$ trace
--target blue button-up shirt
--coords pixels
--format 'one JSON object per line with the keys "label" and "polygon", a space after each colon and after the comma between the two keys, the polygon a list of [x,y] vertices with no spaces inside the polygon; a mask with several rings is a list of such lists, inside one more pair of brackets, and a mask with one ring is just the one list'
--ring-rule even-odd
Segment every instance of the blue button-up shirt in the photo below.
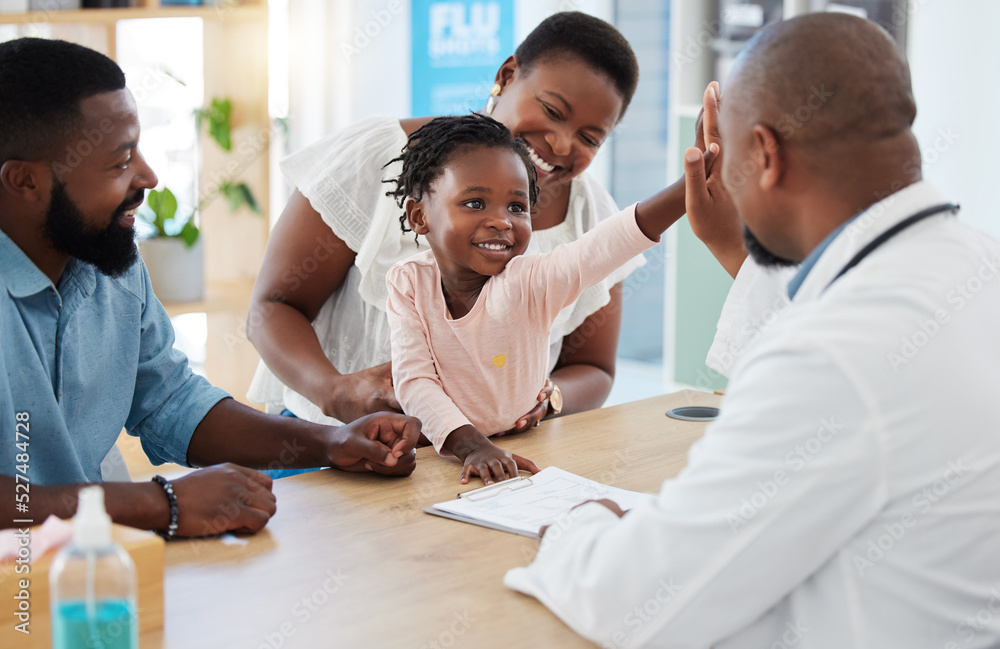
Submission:
{"label": "blue button-up shirt", "polygon": [[[228,395],[191,371],[184,354],[173,348],[174,336],[169,318],[153,292],[144,264],[137,263],[118,279],[106,276],[87,263],[70,260],[57,288],[5,234],[0,232],[0,459],[0,474],[11,476],[25,464],[32,484],[68,484],[101,480],[101,463],[123,429],[140,438],[144,450],[153,463],[173,462],[186,465],[187,449],[195,428],[213,406]],[[17,437],[16,431],[26,432],[29,438]],[[15,426],[27,419],[28,428]]]}

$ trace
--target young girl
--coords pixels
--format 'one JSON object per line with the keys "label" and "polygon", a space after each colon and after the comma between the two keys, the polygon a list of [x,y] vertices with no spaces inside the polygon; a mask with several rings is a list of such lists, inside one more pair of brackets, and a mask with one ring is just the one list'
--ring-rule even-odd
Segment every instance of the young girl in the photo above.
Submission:
{"label": "young girl", "polygon": [[454,455],[463,461],[462,482],[477,474],[487,484],[515,476],[520,469],[538,472],[535,463],[495,447],[487,437],[513,428],[519,416],[531,409],[547,379],[549,328],[555,317],[583,291],[638,254],[658,243],[658,235],[676,219],[676,206],[660,195],[620,212],[574,242],[560,246],[547,255],[522,256],[531,235],[530,211],[538,195],[535,167],[523,142],[513,138],[505,126],[487,116],[475,114],[434,119],[413,133],[400,158],[403,170],[390,194],[406,211],[400,218],[402,228],[424,238],[430,249],[393,265],[387,276],[393,383],[404,412],[422,419],[424,433],[441,455]]}

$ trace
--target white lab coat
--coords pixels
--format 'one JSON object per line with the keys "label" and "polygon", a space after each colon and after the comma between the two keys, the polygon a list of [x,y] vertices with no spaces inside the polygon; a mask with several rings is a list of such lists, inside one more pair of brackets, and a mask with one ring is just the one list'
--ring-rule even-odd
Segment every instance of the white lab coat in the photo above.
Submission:
{"label": "white lab coat", "polygon": [[690,451],[688,466],[676,479],[665,481],[658,496],[619,519],[598,504],[584,505],[566,525],[548,532],[532,565],[508,571],[504,583],[541,601],[578,633],[607,647],[769,648],[924,647],[951,649],[1000,645],[1000,341],[1000,243],[944,214],[932,217],[900,233],[824,292],[829,282],[859,249],[893,224],[929,206],[945,202],[928,183],[918,183],[876,204],[839,235],[818,261],[786,312],[752,344],[736,366],[720,417]]}
{"label": "white lab coat", "polygon": [[760,334],[774,324],[791,305],[787,287],[799,267],[770,268],[765,269],[748,257],[741,267],[723,305],[717,325],[717,331],[706,357],[706,365],[727,378],[731,376],[736,363]]}

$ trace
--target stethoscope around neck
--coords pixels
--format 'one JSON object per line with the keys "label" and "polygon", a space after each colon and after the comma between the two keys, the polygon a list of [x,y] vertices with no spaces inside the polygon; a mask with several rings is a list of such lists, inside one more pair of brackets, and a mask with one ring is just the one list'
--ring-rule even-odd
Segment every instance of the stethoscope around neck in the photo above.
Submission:
{"label": "stethoscope around neck", "polygon": [[957,214],[961,205],[951,203],[947,203],[934,206],[921,211],[899,222],[879,235],[858,252],[854,256],[827,285],[824,291],[844,275],[856,266],[879,247],[904,230],[915,224],[932,216],[945,212]]}

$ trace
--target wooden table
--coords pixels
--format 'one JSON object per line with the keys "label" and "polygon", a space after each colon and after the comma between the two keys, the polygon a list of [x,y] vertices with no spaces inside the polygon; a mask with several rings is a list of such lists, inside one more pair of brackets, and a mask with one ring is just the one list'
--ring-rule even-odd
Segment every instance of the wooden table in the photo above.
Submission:
{"label": "wooden table", "polygon": [[[538,546],[535,540],[428,515],[421,508],[453,497],[466,488],[459,484],[460,464],[419,448],[417,469],[409,478],[389,479],[373,475],[319,471],[275,482],[279,510],[266,528],[243,545],[226,545],[218,539],[176,542],[167,547],[165,585],[165,630],[142,636],[142,647],[224,647],[228,648],[329,647],[370,648],[393,647],[590,647],[537,602],[502,586],[505,570],[531,562]],[[705,425],[666,418],[666,409],[683,405],[717,405],[719,396],[691,391],[681,392],[553,420],[526,434],[499,439],[497,444],[532,459],[541,467],[552,465],[610,485],[651,493],[685,466],[688,447],[702,434]]]}

